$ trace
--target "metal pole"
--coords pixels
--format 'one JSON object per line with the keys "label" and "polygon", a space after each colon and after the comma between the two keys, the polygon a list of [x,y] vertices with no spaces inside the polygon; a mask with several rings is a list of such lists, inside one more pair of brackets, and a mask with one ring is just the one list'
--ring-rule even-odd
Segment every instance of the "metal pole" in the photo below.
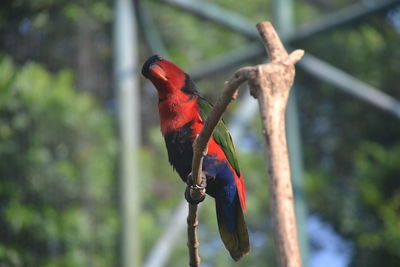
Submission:
{"label": "metal pole", "polygon": [[349,25],[353,25],[359,22],[369,16],[377,14],[395,6],[399,4],[400,0],[380,0],[373,4],[366,5],[365,3],[359,3],[343,9],[332,14],[325,16],[321,19],[312,23],[301,26],[296,29],[296,32],[291,35],[290,40],[288,40],[291,44],[311,38],[321,34],[322,33],[344,26]]}
{"label": "metal pole", "polygon": [[244,35],[250,38],[254,39],[258,39],[258,34],[252,22],[240,15],[234,12],[228,10],[210,2],[206,1],[184,0],[165,0],[162,2],[172,5],[176,6],[182,9],[192,13],[198,16],[221,25],[223,25],[229,28],[235,29],[240,32]]}
{"label": "metal pole", "polygon": [[115,4],[114,23],[114,37],[115,77],[118,102],[118,111],[120,142],[120,182],[121,238],[120,248],[121,258],[120,264],[124,267],[140,267],[140,262],[139,236],[138,221],[139,207],[138,170],[138,153],[140,128],[139,111],[139,89],[137,75],[137,41],[136,24],[133,18],[133,8],[130,0],[116,0]]}
{"label": "metal pole", "polygon": [[[331,30],[340,27],[360,22],[368,16],[382,12],[399,4],[400,0],[382,0],[375,3],[376,4],[367,5],[360,3],[331,14],[309,24],[299,26],[293,34],[288,36],[282,36],[286,42],[292,44],[321,34]],[[257,39],[258,37],[257,32],[253,30],[254,26],[249,20],[235,13],[204,1],[201,2],[193,0],[163,0],[163,2],[177,7],[226,27],[243,35],[251,39]],[[265,52],[261,45],[259,51],[260,57]],[[284,0],[283,3],[287,2]]]}
{"label": "metal pole", "polygon": [[[299,128],[297,104],[296,103],[296,87],[294,86],[290,95],[286,112],[288,148],[290,160],[291,174],[293,186],[295,207],[298,232],[299,245],[300,247],[303,266],[308,266],[308,260],[309,248],[306,223],[307,219],[307,211],[306,202],[304,197],[303,174],[303,164],[300,132]],[[272,3],[272,11],[274,15],[274,23],[277,30],[284,40],[293,34],[294,27],[293,4],[293,0],[274,0]]]}
{"label": "metal pole", "polygon": [[135,4],[136,15],[138,19],[139,24],[142,30],[141,32],[145,40],[147,45],[150,49],[153,54],[158,54],[165,58],[169,58],[169,54],[159,33],[156,26],[155,26],[153,18],[151,16],[151,12],[147,12],[151,9],[150,3],[146,3],[143,1],[134,1],[136,5]]}
{"label": "metal pole", "polygon": [[313,56],[307,53],[299,63],[299,66],[309,73],[321,80],[335,86],[339,89],[349,94],[354,96],[358,99],[362,100],[371,105],[385,111],[390,113],[400,119],[400,102],[393,97],[378,89],[373,87],[362,81],[357,79],[345,72]]}
{"label": "metal pole", "polygon": [[187,208],[187,204],[186,200],[182,200],[175,210],[171,215],[171,218],[167,227],[163,235],[159,238],[157,242],[147,257],[146,261],[144,262],[143,267],[161,267],[166,266],[167,262],[171,255],[171,252],[178,241],[183,241],[182,236],[184,236],[183,231],[186,226]]}

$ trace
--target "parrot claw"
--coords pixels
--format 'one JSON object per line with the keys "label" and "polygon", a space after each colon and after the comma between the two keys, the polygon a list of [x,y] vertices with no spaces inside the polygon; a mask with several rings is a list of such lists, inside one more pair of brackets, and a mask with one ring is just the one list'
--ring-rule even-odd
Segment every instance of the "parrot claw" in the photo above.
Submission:
{"label": "parrot claw", "polygon": [[185,196],[186,201],[191,204],[196,205],[200,203],[205,200],[205,194],[201,199],[197,200],[194,200],[191,196],[190,192],[192,189],[197,190],[192,187],[194,186],[187,186],[185,192],[184,196]]}
{"label": "parrot claw", "polygon": [[200,192],[198,191],[203,191],[205,192],[206,185],[207,183],[206,176],[203,172],[201,185],[193,184],[192,178],[192,174],[190,173],[186,181],[187,185],[185,192],[185,198],[189,204],[198,204],[204,200],[205,199],[205,195],[203,192],[203,196],[199,199],[197,200],[192,198],[191,192],[195,191]]}

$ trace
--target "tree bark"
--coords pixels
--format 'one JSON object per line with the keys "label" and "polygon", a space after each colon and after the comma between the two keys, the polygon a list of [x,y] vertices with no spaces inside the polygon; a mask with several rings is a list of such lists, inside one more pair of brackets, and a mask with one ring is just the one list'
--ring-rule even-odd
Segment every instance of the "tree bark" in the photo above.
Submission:
{"label": "tree bark", "polygon": [[270,23],[263,22],[256,25],[263,39],[265,47],[271,61],[269,64],[258,66],[256,83],[249,82],[253,94],[258,98],[266,145],[267,162],[269,177],[269,188],[275,227],[274,232],[279,254],[280,267],[301,267],[301,259],[298,241],[291,180],[290,167],[287,146],[285,126],[285,112],[291,87],[293,83],[295,72],[294,65],[302,56],[304,52],[300,50],[295,51],[290,55],[288,55],[281,41]]}

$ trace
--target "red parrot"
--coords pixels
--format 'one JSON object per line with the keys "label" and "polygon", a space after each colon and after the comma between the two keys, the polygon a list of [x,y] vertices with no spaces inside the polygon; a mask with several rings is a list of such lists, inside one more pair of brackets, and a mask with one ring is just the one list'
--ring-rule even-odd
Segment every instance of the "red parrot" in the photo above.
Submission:
{"label": "red parrot", "polygon": [[[187,178],[191,171],[193,152],[192,145],[194,140],[201,130],[208,114],[212,109],[211,104],[201,97],[189,75],[173,63],[154,54],[143,64],[142,74],[153,83],[158,92],[159,101],[158,105],[160,118],[161,132],[164,137],[168,153],[169,162],[178,173],[184,182],[190,183]],[[221,239],[232,257],[236,261],[249,252],[249,238],[243,214],[246,210],[245,195],[246,191],[244,182],[239,167],[234,146],[230,135],[223,121],[220,121],[214,131],[208,145],[208,153],[204,158],[202,167],[207,177],[206,193],[215,199],[217,219]],[[194,203],[189,194],[184,195],[189,202]]]}

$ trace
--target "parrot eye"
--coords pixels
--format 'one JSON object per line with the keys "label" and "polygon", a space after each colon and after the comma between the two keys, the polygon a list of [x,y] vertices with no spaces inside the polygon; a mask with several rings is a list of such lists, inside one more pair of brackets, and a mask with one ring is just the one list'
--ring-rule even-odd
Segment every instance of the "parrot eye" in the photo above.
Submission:
{"label": "parrot eye", "polygon": [[158,79],[160,79],[166,81],[168,80],[166,76],[167,76],[166,73],[159,65],[155,64],[151,64],[149,68],[149,73],[154,77]]}

